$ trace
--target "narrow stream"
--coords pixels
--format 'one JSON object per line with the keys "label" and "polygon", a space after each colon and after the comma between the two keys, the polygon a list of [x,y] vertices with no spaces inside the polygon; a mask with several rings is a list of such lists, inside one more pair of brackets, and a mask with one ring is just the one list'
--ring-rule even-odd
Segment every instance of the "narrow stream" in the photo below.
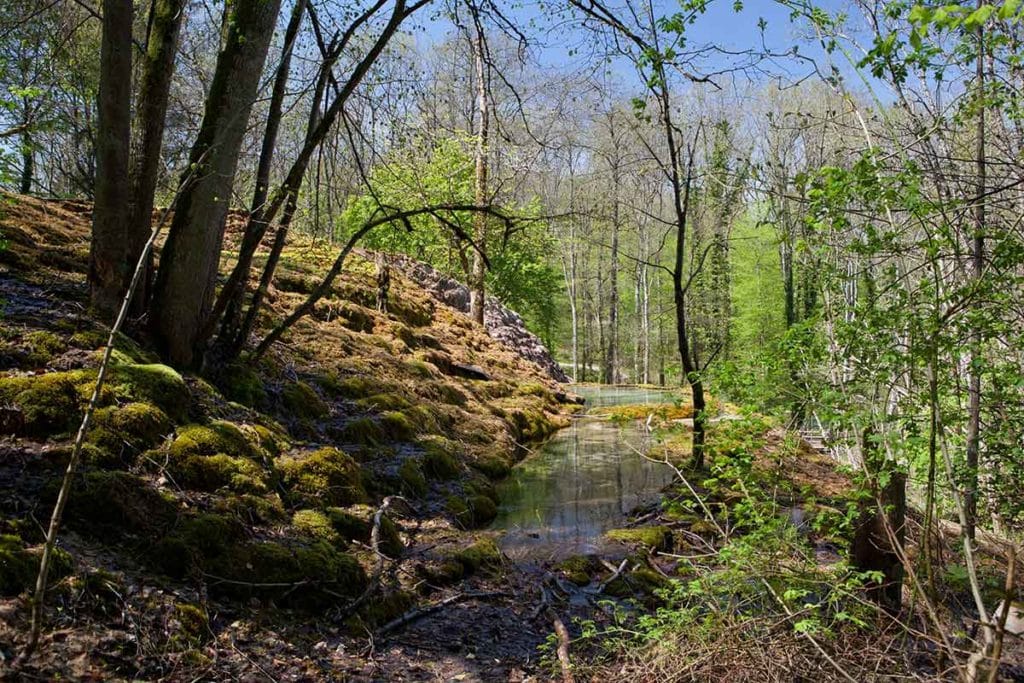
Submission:
{"label": "narrow stream", "polygon": [[[534,454],[515,467],[510,477],[499,486],[501,506],[492,528],[505,531],[499,543],[505,553],[515,560],[535,560],[598,552],[603,548],[603,532],[623,525],[634,507],[655,501],[661,489],[673,479],[671,468],[645,459],[636,452],[648,447],[643,425],[636,422],[620,425],[584,414],[568,427],[557,433]],[[587,407],[671,401],[671,392],[622,387],[580,386],[572,389],[585,398]]]}

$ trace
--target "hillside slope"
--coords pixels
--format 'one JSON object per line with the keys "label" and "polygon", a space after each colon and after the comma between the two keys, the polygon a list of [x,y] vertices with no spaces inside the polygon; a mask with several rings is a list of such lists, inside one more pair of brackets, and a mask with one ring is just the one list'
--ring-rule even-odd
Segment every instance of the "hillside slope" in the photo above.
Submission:
{"label": "hillside slope", "polygon": [[[30,673],[45,678],[212,678],[248,675],[260,669],[236,642],[261,641],[265,622],[362,635],[407,610],[425,595],[465,578],[500,558],[491,540],[467,533],[493,519],[497,500],[492,481],[503,477],[528,444],[543,438],[567,420],[558,383],[400,275],[393,279],[387,315],[376,311],[372,265],[355,256],[328,296],[260,362],[213,369],[204,377],[178,374],[148,351],[142,321],[135,321],[120,340],[68,509],[48,610],[43,652],[57,650],[60,656],[36,660]],[[57,483],[95,376],[106,328],[87,314],[86,270],[90,216],[88,204],[7,197],[0,211],[0,231],[7,242],[0,264],[0,662],[18,652],[27,625],[27,595]],[[262,325],[270,326],[303,300],[335,255],[329,245],[304,243],[287,250]],[[459,369],[479,365],[490,379],[472,379]],[[311,664],[305,677],[323,674]]]}

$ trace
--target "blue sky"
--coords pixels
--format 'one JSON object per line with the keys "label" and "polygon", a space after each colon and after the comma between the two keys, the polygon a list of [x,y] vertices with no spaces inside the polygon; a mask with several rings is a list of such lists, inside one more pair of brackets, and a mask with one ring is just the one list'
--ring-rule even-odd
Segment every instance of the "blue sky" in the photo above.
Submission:
{"label": "blue sky", "polygon": [[[741,12],[734,11],[734,0],[711,0],[707,11],[687,30],[690,47],[711,44],[736,52],[762,47],[762,35],[758,21],[765,20],[764,45],[772,51],[784,52],[798,43],[801,54],[821,60],[825,56],[815,41],[808,41],[809,29],[803,21],[795,24],[790,20],[790,11],[773,0],[745,0]],[[540,65],[561,69],[571,69],[594,63],[592,38],[582,31],[574,30],[566,23],[560,24],[541,9],[541,2],[549,7],[561,6],[559,0],[522,0],[500,5],[505,14],[521,24],[532,26],[527,32],[536,41],[531,52]],[[809,73],[810,66],[797,60],[781,59],[765,67],[789,81]],[[442,39],[452,31],[450,25],[443,21],[428,22],[426,30],[417,40],[421,45]],[[719,54],[703,59],[703,70],[725,69],[729,64],[729,56]],[[832,13],[848,10],[849,0],[816,0],[818,6]],[[667,16],[679,10],[678,0],[655,0],[656,13]],[[623,62],[610,66],[612,74],[626,80],[633,78],[632,68]],[[608,6],[614,8],[620,4],[618,0],[607,0]],[[848,64],[838,63],[839,67],[850,76]]]}

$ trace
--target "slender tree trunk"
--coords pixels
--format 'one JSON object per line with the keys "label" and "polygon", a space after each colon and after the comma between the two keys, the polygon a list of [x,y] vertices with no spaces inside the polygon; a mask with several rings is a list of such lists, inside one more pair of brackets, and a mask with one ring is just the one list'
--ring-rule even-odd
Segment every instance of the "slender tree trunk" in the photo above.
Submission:
{"label": "slender tree trunk", "polygon": [[19,186],[19,190],[21,194],[29,194],[32,188],[34,176],[34,154],[32,146],[33,142],[30,131],[26,130],[22,135],[22,146],[21,150],[22,158],[22,169]]}
{"label": "slender tree trunk", "polygon": [[[129,216],[127,229],[126,260],[130,263],[136,263],[151,233],[152,214],[161,160],[160,156],[167,110],[180,30],[187,5],[186,0],[152,0],[145,51],[142,55],[142,60],[131,153],[131,193],[123,200],[128,203]],[[153,264],[151,251],[134,294],[131,310],[131,315],[139,315],[144,312],[151,293]]]}
{"label": "slender tree trunk", "polygon": [[[966,476],[964,500],[967,523],[965,531],[970,539],[974,539],[977,517],[981,416],[981,339],[976,329],[971,333],[971,342],[968,387],[968,420],[966,440]],[[976,136],[976,182],[975,193],[978,198],[975,202],[972,247],[972,264],[971,275],[976,283],[981,283],[984,266],[984,238],[986,218],[984,194],[987,186],[986,143],[985,68],[985,52],[984,29],[980,25],[977,31],[978,49],[975,84],[978,109]],[[979,9],[986,4],[986,0],[978,0]]]}
{"label": "slender tree trunk", "polygon": [[184,188],[165,245],[157,278],[151,310],[154,334],[164,356],[177,366],[197,366],[202,360],[201,334],[207,323],[213,301],[226,217],[242,141],[277,17],[280,0],[237,0],[226,10],[230,15],[224,49],[219,55],[200,130],[190,156],[190,165],[199,170]]}
{"label": "slender tree trunk", "polygon": [[[473,41],[477,98],[478,129],[476,138],[474,191],[476,204],[481,207],[488,203],[488,153],[489,131],[489,105],[487,95],[487,83],[484,36],[480,21],[474,10],[475,34]],[[484,325],[486,270],[484,256],[487,244],[487,214],[479,212],[474,215],[474,237],[478,245],[473,255],[470,298],[470,312],[473,319],[480,324]]]}
{"label": "slender tree trunk", "polygon": [[101,316],[112,320],[118,309],[125,284],[130,273],[125,254],[127,233],[129,184],[129,157],[131,126],[131,78],[132,22],[133,0],[103,0],[103,10],[96,157],[97,165],[89,275],[91,305]]}

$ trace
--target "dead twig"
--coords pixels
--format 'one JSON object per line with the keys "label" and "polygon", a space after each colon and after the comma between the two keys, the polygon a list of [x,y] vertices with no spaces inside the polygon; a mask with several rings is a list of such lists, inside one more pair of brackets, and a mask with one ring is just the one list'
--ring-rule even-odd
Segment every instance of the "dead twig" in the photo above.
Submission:
{"label": "dead twig", "polygon": [[563,683],[576,683],[571,668],[571,661],[569,655],[569,649],[570,639],[568,631],[566,627],[558,615],[552,608],[548,607],[546,612],[554,627],[558,643],[556,653],[562,673],[562,677]]}

